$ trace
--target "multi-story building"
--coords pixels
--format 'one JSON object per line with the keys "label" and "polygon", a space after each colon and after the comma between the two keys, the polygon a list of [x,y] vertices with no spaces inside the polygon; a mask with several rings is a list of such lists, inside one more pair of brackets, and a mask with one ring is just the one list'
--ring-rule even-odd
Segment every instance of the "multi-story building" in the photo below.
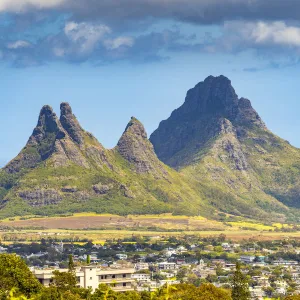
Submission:
{"label": "multi-story building", "polygon": [[292,261],[280,259],[275,261],[274,260],[273,265],[289,266],[297,266],[299,264],[298,261]]}
{"label": "multi-story building", "polygon": [[[77,278],[78,286],[85,288],[92,288],[93,291],[98,288],[99,284],[105,284],[111,287],[112,290],[117,291],[129,291],[133,290],[133,284],[134,280],[131,277],[135,270],[132,268],[105,268],[97,266],[89,265],[91,266],[83,266],[80,268],[76,269],[75,273]],[[45,286],[49,286],[53,281],[53,273],[56,269],[34,269],[33,273],[40,282]],[[67,272],[67,269],[57,269],[57,270],[61,272]]]}
{"label": "multi-story building", "polygon": [[243,263],[249,264],[254,262],[255,258],[255,256],[241,256],[240,259]]}
{"label": "multi-story building", "polygon": [[176,263],[164,262],[160,262],[162,263],[158,263],[158,268],[161,270],[173,270],[177,269],[177,267]]}
{"label": "multi-story building", "polygon": [[148,270],[149,269],[149,265],[150,264],[146,263],[138,262],[140,263],[136,263],[135,266],[136,271],[144,270]]}

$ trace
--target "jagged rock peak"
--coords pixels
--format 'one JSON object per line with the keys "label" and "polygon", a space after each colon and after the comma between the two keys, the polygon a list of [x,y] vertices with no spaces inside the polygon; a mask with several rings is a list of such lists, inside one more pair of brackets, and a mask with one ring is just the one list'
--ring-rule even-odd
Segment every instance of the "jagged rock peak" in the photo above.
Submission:
{"label": "jagged rock peak", "polygon": [[261,128],[266,129],[266,125],[265,124],[262,120],[259,115],[253,108],[250,100],[245,98],[240,98],[238,104],[238,113],[235,119],[235,120],[238,124],[242,124],[255,125]]}
{"label": "jagged rock peak", "polygon": [[55,135],[55,138],[60,139],[64,138],[65,134],[57,117],[53,110],[49,105],[44,105],[46,106],[43,106],[40,112],[38,121],[37,125],[34,130],[32,135],[29,139],[28,143],[33,144],[40,143],[46,136],[50,134]]}
{"label": "jagged rock peak", "polygon": [[131,119],[125,129],[124,133],[131,133],[135,135],[140,136],[145,139],[147,139],[147,134],[145,129],[143,125],[139,120],[134,117],[131,117]]}
{"label": "jagged rock peak", "polygon": [[45,105],[41,110],[39,116],[37,125],[34,129],[32,134],[29,139],[26,145],[18,155],[18,156],[8,163],[4,169],[9,173],[16,173],[23,169],[36,167],[38,163],[48,158],[55,150],[55,144],[56,140],[61,140],[65,138],[66,134],[53,110],[49,105]]}
{"label": "jagged rock peak", "polygon": [[42,107],[42,108],[39,115],[37,127],[41,127],[45,130],[51,131],[55,131],[56,130],[58,125],[57,122],[57,117],[55,113],[53,111],[52,107],[48,105],[46,105]]}
{"label": "jagged rock peak", "polygon": [[143,125],[140,121],[133,117],[132,117],[127,126],[117,145],[116,149],[123,158],[129,162],[134,166],[137,173],[151,173],[158,177],[160,175],[165,173],[161,163],[158,159],[154,151],[153,147],[151,143],[147,138],[147,134]]}
{"label": "jagged rock peak", "polygon": [[63,102],[60,106],[61,113],[60,117],[60,121],[63,127],[67,132],[74,142],[75,141],[78,145],[82,145],[84,143],[84,139],[83,134],[84,131],[80,125],[74,114],[73,114],[71,106],[67,102]]}

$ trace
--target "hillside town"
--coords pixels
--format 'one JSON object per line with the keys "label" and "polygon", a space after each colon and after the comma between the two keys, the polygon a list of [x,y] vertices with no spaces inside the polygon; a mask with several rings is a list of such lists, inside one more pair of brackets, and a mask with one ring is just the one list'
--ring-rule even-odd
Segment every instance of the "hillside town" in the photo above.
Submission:
{"label": "hillside town", "polygon": [[137,236],[121,240],[108,240],[104,243],[81,242],[60,241],[50,238],[43,238],[40,243],[33,242],[29,244],[16,243],[7,245],[3,244],[0,248],[0,253],[16,253],[25,260],[34,276],[45,286],[51,286],[54,271],[67,272],[70,259],[74,262],[74,268],[78,286],[96,290],[100,284],[106,284],[113,290],[118,292],[129,291],[154,291],[166,285],[172,285],[182,283],[188,283],[198,286],[205,283],[210,283],[219,288],[230,289],[233,275],[236,269],[236,262],[240,263],[242,272],[247,279],[252,299],[282,299],[289,295],[295,295],[300,293],[300,241],[286,239],[282,241],[256,241],[252,240],[236,242],[227,239],[223,233],[217,237],[203,238],[194,236],[168,237],[159,236],[150,238]]}

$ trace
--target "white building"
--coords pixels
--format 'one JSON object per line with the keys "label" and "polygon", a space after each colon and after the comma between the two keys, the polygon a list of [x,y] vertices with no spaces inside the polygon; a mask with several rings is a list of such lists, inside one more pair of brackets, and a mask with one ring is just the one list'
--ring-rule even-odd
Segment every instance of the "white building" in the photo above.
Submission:
{"label": "white building", "polygon": [[163,263],[158,263],[158,268],[161,270],[173,270],[177,269],[177,267],[176,263],[162,262]]}
{"label": "white building", "polygon": [[143,263],[139,262],[141,263],[136,263],[135,266],[136,271],[144,270],[148,270],[149,268],[149,264],[147,263]]}
{"label": "white building", "polygon": [[[131,277],[135,270],[132,268],[101,268],[98,266],[94,266],[83,266],[75,271],[78,284],[78,286],[85,288],[89,288],[91,287],[93,291],[98,288],[99,284],[106,284],[110,286],[114,291],[129,291],[133,290],[132,284],[134,281]],[[57,270],[61,272],[67,272],[67,269],[36,269],[32,272],[40,282],[45,286],[49,286],[53,281],[53,272]]]}
{"label": "white building", "polygon": [[273,264],[274,265],[290,266],[294,266],[298,265],[298,262],[296,261],[289,261],[281,259],[274,261]]}
{"label": "white building", "polygon": [[116,257],[121,260],[125,260],[129,257],[125,254],[116,254]]}
{"label": "white building", "polygon": [[255,258],[255,256],[241,256],[240,259],[242,262],[248,264],[254,262]]}
{"label": "white building", "polygon": [[134,273],[136,274],[132,274],[131,278],[139,282],[150,282],[151,280],[151,276],[150,274],[142,273]]}
{"label": "white building", "polygon": [[0,247],[0,253],[6,253],[7,251],[7,249],[1,246]]}

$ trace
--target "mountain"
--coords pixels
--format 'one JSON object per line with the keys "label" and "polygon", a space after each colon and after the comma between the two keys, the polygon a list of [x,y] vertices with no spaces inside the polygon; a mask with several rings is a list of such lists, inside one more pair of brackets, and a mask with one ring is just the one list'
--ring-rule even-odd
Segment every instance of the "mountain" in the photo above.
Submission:
{"label": "mountain", "polygon": [[286,215],[293,219],[298,218],[300,203],[300,150],[292,146],[286,141],[270,132],[256,111],[252,107],[250,100],[238,97],[229,79],[223,76],[216,77],[210,76],[188,91],[184,104],[173,112],[167,120],[161,122],[158,129],[154,131],[150,138],[159,159],[183,174],[198,181],[205,199],[209,199],[211,205],[221,211],[228,213],[262,219],[267,218],[273,218],[284,219]]}
{"label": "mountain", "polygon": [[209,218],[227,221],[240,217],[266,221],[292,222],[300,220],[300,150],[270,132],[248,99],[238,97],[229,79],[223,76],[216,77],[210,76],[189,91],[182,106],[175,110],[167,120],[161,122],[149,139],[142,123],[133,116],[127,125],[115,148],[107,149],[90,133],[83,129],[74,115],[68,103],[61,103],[59,118],[50,106],[45,106],[41,109],[37,124],[27,143],[20,153],[0,171],[0,217],[31,214],[44,215],[64,214],[74,212],[91,211],[99,213],[132,214],[167,213],[193,215],[201,215]]}
{"label": "mountain", "polygon": [[[57,117],[50,106],[44,106],[41,110],[37,124],[25,147],[21,151],[18,156],[6,165],[0,172],[0,216],[35,214],[49,215],[85,211],[90,211],[122,214],[137,213],[163,213],[167,212],[191,214],[195,211],[207,209],[202,205],[201,195],[195,191],[193,185],[188,178],[165,165],[157,158],[152,145],[149,141],[144,126],[135,118],[131,118],[116,147],[110,150],[105,149],[93,136],[82,128],[72,112],[70,105],[62,102],[60,118]],[[192,201],[192,205],[187,204]]]}

